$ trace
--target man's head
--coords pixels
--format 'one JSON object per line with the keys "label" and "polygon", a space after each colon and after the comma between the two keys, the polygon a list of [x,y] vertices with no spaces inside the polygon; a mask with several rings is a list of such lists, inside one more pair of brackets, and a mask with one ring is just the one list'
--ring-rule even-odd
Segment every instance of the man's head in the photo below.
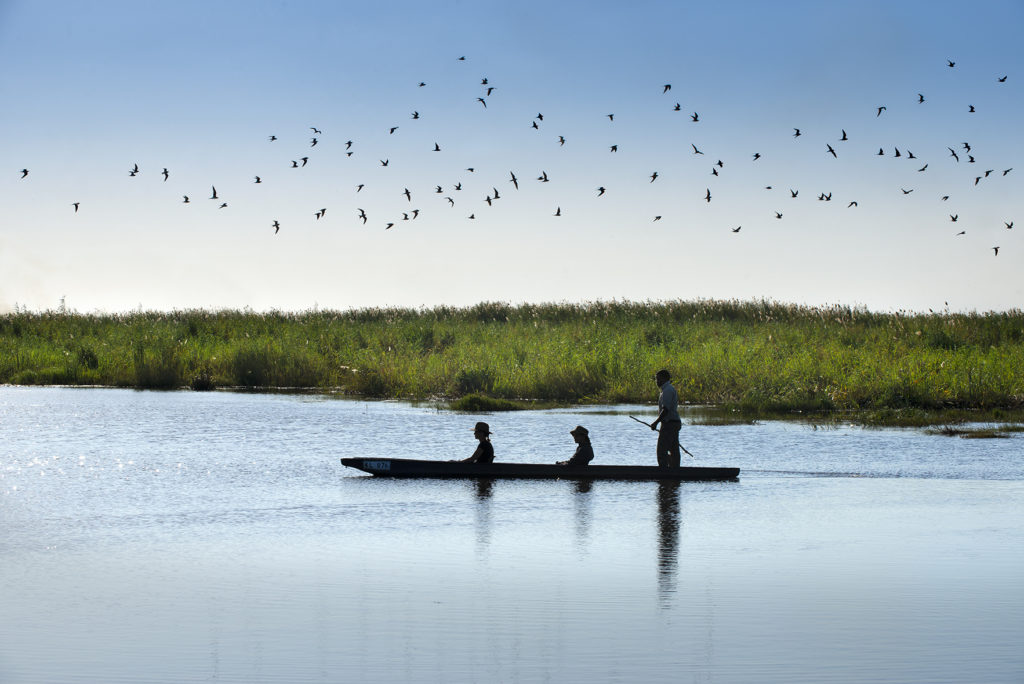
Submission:
{"label": "man's head", "polygon": [[663,384],[671,379],[671,376],[668,370],[662,369],[656,373],[654,378],[658,386],[661,387]]}

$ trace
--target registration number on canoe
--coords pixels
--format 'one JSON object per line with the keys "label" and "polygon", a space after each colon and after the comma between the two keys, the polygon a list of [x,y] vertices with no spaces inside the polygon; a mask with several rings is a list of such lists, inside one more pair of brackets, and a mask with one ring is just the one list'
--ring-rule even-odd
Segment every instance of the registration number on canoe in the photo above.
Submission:
{"label": "registration number on canoe", "polygon": [[363,467],[369,470],[382,471],[390,471],[391,462],[387,460],[367,460],[363,462]]}

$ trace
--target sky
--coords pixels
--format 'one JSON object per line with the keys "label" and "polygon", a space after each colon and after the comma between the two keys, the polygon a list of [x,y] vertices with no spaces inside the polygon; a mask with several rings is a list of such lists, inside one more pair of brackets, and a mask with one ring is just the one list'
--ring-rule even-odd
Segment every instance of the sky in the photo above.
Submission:
{"label": "sky", "polygon": [[66,308],[84,313],[191,309],[302,310],[615,300],[765,299],[812,306],[840,304],[877,310],[996,311],[1020,308],[1024,298],[1024,135],[1024,53],[1019,44],[1024,2],[897,2],[410,2],[72,2],[0,0],[0,311]]}

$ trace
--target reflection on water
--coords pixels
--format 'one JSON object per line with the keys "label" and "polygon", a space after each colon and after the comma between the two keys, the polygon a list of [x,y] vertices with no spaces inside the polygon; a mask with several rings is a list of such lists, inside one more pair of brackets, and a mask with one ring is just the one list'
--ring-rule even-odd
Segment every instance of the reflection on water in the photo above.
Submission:
{"label": "reflection on water", "polygon": [[680,483],[672,481],[663,481],[658,483],[657,496],[658,543],[657,564],[659,597],[663,606],[667,606],[672,595],[676,590],[676,577],[678,569],[679,538],[680,526],[679,495]]}
{"label": "reflection on water", "polygon": [[449,458],[467,451],[467,425],[484,418],[502,435],[500,459],[550,463],[564,457],[565,431],[582,421],[601,441],[600,463],[651,463],[652,432],[632,429],[630,407],[595,413],[586,408],[481,416],[449,414],[398,402],[337,401],[314,397],[14,388],[0,387],[0,677],[5,684],[56,682],[315,682],[639,681],[648,682],[1024,682],[1019,636],[1024,630],[1024,462],[1020,437],[994,441],[955,440],[908,431],[843,429],[820,431],[782,423],[708,428],[686,424],[686,441],[702,464],[740,466],[738,483],[682,483],[554,481],[387,481],[340,468],[338,456],[392,456],[380,426],[397,426],[419,437],[423,457]]}

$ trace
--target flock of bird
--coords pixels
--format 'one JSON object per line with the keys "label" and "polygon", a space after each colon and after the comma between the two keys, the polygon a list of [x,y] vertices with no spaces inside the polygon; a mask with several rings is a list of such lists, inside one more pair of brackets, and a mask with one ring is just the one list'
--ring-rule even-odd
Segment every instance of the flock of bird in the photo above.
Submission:
{"label": "flock of bird", "polygon": [[[417,220],[423,211],[412,206],[414,193],[418,198],[426,189],[394,188],[393,197],[405,199],[404,208],[392,210],[384,219],[372,217],[357,199],[370,181],[366,180],[352,187],[354,202],[349,210],[354,219],[362,225],[378,225],[386,231],[403,222]],[[464,218],[475,221],[478,206],[492,207],[503,198],[498,185],[510,187],[512,192],[521,191],[521,183],[548,183],[554,181],[545,169],[535,169],[533,179],[524,179],[513,170],[503,171],[500,181],[493,177],[485,184],[492,188],[484,197],[465,201],[460,198],[458,204],[471,206]],[[303,153],[282,159],[281,166],[293,169],[304,169],[324,148],[317,149],[327,136],[319,127],[309,126],[308,146]],[[450,210],[456,207],[456,197],[463,192],[463,180],[452,179],[444,183],[434,183],[429,194],[438,197],[443,206]],[[948,163],[969,165],[980,164],[969,141],[946,145]],[[821,154],[837,160],[845,153],[844,144],[852,138],[841,128],[834,139],[822,142]],[[481,77],[475,99],[465,98],[485,111],[498,88],[485,77]],[[984,169],[970,174],[974,187],[993,178],[1005,177],[1013,171],[1013,167]],[[933,161],[920,160],[910,149],[891,146],[892,157],[922,162],[916,173],[926,173]],[[208,200],[215,202],[218,209],[228,209],[229,203],[219,195],[215,185],[211,185]],[[718,159],[711,163],[709,177],[716,179],[725,173],[725,163]],[[349,138],[340,146],[345,157],[355,156],[359,145]],[[529,128],[539,132],[545,123],[545,116],[539,111],[529,124]],[[690,153],[694,158],[711,159],[697,143],[689,143]],[[565,148],[569,140],[563,133],[551,138],[552,147]],[[710,204],[715,197],[710,179],[700,199]],[[127,176],[134,179],[143,173],[137,162],[127,167]],[[698,111],[685,112],[690,123],[697,124],[705,121]],[[653,169],[646,178],[648,185],[657,182],[665,174]],[[320,207],[310,213],[317,222],[327,215],[328,207]],[[282,224],[277,217],[267,221],[274,234],[281,232]],[[388,136],[402,136],[402,125],[386,126]],[[669,96],[673,85],[667,83],[656,86],[663,98]],[[670,101],[665,105],[672,112],[684,112],[682,103]],[[888,106],[878,105],[872,118],[879,119],[888,112]],[[817,201],[832,202],[832,191],[817,193]],[[424,119],[419,110],[413,110],[408,117],[418,125]],[[377,155],[380,168],[388,168],[391,163],[389,156]],[[790,135],[794,140],[806,136],[801,127],[793,127]],[[595,198],[603,197],[609,190],[604,184],[594,188]],[[760,151],[750,152],[748,163],[758,163],[762,158]],[[860,207],[858,199],[843,199],[847,209]],[[158,174],[166,183],[171,175],[170,170],[164,166]],[[994,86],[1007,83],[1008,75],[993,77]],[[928,100],[923,93],[917,93],[916,106],[925,105]],[[800,189],[788,188],[788,199],[798,199]],[[556,204],[551,211],[553,217],[563,217],[562,207]],[[75,200],[69,204],[76,215],[84,203]],[[783,220],[784,212],[781,206],[772,213],[775,220]],[[429,151],[444,154],[441,144],[435,141]],[[964,114],[977,114],[975,105],[966,104]],[[953,196],[952,192],[938,196],[937,201],[947,202]],[[269,134],[267,144],[279,144],[278,135]],[[608,153],[619,153],[619,143],[608,145]],[[886,157],[890,154],[885,147],[880,147],[875,156]],[[182,195],[180,203],[193,203],[193,195]],[[959,222],[959,213],[955,211],[948,216],[951,223]],[[1005,220],[1002,229],[1013,230],[1013,220]],[[21,179],[29,179],[30,169],[20,169]],[[263,184],[262,175],[253,175],[252,184]],[[615,113],[600,114],[614,125]],[[910,195],[916,188],[900,187],[903,195]],[[997,257],[1001,247],[995,244],[990,248]],[[476,174],[476,167],[465,167],[465,173]],[[733,234],[741,232],[741,225],[729,228]],[[947,60],[946,68],[956,68],[955,61]],[[428,88],[426,81],[419,81],[416,88]],[[653,214],[652,221],[660,221],[664,214]],[[951,234],[956,237],[966,235],[965,229]],[[762,185],[765,190],[775,190],[775,185]],[[459,57],[457,61],[466,62],[466,57]]]}

